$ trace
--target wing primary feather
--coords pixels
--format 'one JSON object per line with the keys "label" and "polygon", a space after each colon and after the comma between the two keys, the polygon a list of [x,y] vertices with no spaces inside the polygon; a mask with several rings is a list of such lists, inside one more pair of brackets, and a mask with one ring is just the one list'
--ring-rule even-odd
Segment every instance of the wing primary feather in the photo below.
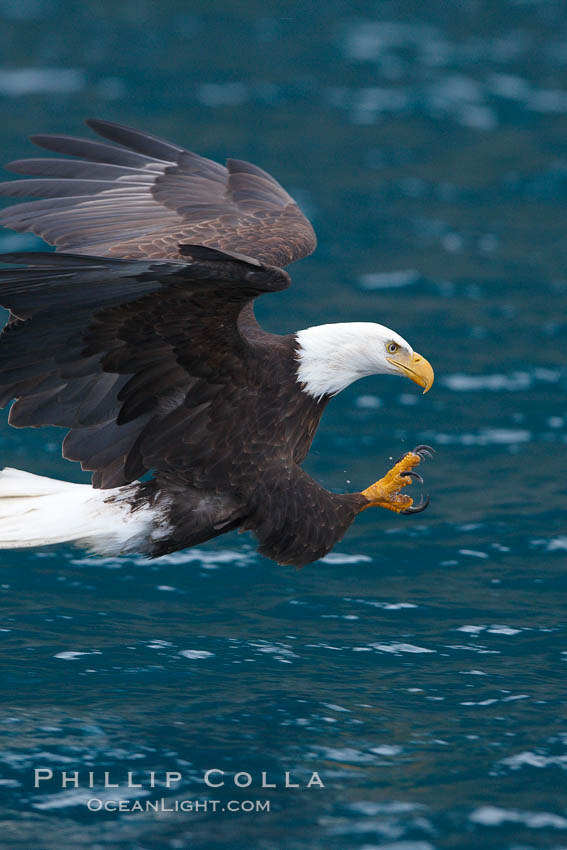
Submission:
{"label": "wing primary feather", "polygon": [[153,158],[161,159],[167,162],[176,161],[178,154],[182,152],[183,148],[152,135],[127,126],[98,119],[88,119],[84,122],[95,132],[101,136],[132,150]]}
{"label": "wing primary feather", "polygon": [[33,178],[28,179],[0,182],[0,195],[7,197],[52,197],[57,198],[81,195],[95,195],[100,193],[112,191],[114,195],[119,195],[121,190],[127,190],[131,191],[133,186],[144,187],[145,183],[134,178],[130,180],[117,183],[112,180],[99,179],[49,178]]}
{"label": "wing primary feather", "polygon": [[82,158],[89,161],[136,167],[145,167],[156,166],[155,158],[133,151],[111,145],[95,140],[72,136],[44,134],[37,134],[29,137],[31,142],[37,146],[53,152]]}
{"label": "wing primary feather", "polygon": [[14,160],[8,163],[4,167],[11,172],[24,175],[46,177],[91,179],[100,180],[117,180],[123,177],[135,178],[136,182],[144,181],[152,183],[155,178],[155,172],[143,172],[138,168],[128,166],[105,163],[94,163],[87,160],[44,158],[34,158]]}

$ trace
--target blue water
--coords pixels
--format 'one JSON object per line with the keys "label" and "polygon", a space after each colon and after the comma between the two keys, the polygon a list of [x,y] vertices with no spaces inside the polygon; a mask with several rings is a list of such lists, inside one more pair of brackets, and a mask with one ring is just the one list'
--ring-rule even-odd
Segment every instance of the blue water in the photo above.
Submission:
{"label": "blue water", "polygon": [[[567,848],[565,673],[567,658],[566,575],[567,309],[567,19],[563,4],[552,0],[471,0],[462,3],[368,2],[346,3],[174,2],[66,3],[61,0],[1,0],[0,141],[4,160],[32,151],[22,139],[31,132],[80,132],[81,119],[89,114],[140,126],[216,158],[248,158],[275,174],[311,215],[321,240],[317,254],[293,268],[294,288],[262,300],[260,315],[267,328],[284,332],[326,321],[376,320],[398,330],[436,367],[437,383],[425,398],[408,381],[374,377],[351,387],[330,405],[306,467],[327,487],[341,491],[365,487],[405,450],[425,441],[438,450],[424,472],[432,506],[416,518],[366,511],[332,555],[298,572],[257,556],[251,537],[234,534],[157,561],[88,558],[71,548],[3,553],[0,573],[2,664],[0,784],[4,799],[0,845],[7,848],[314,850],[450,850]],[[61,460],[59,430],[11,430],[2,417],[1,463],[70,480],[86,480],[80,470]],[[86,802],[100,800],[200,801],[198,811],[94,812]],[[1,250],[39,247],[35,238],[1,233]],[[229,802],[258,801],[270,804],[270,811],[228,811]],[[208,769],[225,771],[221,788],[206,787],[203,776]],[[80,771],[79,788],[62,788],[62,771]],[[34,789],[34,769],[53,770],[53,778]],[[234,787],[236,773],[251,774],[251,787]],[[166,789],[165,772],[183,775]],[[143,789],[127,789],[127,771]],[[103,788],[105,770],[117,788]],[[323,784],[305,787],[314,772]]]}

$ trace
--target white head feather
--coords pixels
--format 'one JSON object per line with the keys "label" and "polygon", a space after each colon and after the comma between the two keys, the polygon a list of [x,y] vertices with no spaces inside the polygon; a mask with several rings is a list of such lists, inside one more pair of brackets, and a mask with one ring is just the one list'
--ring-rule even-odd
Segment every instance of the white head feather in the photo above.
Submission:
{"label": "white head feather", "polygon": [[393,342],[410,358],[414,352],[409,343],[393,330],[379,324],[367,322],[353,322],[321,325],[299,331],[296,335],[298,341],[297,358],[298,362],[297,379],[302,385],[303,391],[318,399],[324,396],[337,394],[359,378],[375,374],[400,374],[399,370],[387,360],[387,345]]}

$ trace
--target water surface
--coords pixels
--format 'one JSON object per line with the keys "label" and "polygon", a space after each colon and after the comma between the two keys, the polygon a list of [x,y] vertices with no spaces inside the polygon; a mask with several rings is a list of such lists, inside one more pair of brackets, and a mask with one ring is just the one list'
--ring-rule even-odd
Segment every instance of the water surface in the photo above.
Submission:
{"label": "water surface", "polygon": [[[567,24],[562,3],[508,0],[447,4],[327,2],[324,17],[314,4],[268,5],[256,2],[78,4],[72,11],[61,0],[2,0],[0,91],[4,118],[0,135],[4,159],[25,155],[24,135],[34,132],[80,132],[81,119],[89,114],[140,126],[216,158],[231,155],[252,160],[276,175],[312,216],[321,241],[317,254],[293,268],[294,288],[263,300],[258,312],[268,329],[284,332],[326,321],[375,320],[399,330],[436,367],[436,385],[425,398],[407,381],[376,377],[354,385],[331,403],[306,466],[325,486],[341,491],[365,487],[404,451],[423,441],[438,449],[425,471],[432,506],[414,519],[367,511],[329,558],[298,572],[258,557],[251,537],[234,534],[159,560],[89,558],[70,548],[2,554],[2,728],[3,845],[12,848],[242,848],[402,850],[560,848],[567,846],[565,664],[567,368],[565,197],[567,193]],[[60,431],[9,429],[4,416],[0,441],[3,463],[80,482],[86,476],[60,458]],[[224,811],[90,813],[85,802],[90,799],[219,800]],[[228,812],[229,801],[269,800],[270,812]],[[1,250],[36,248],[39,240],[4,232]],[[207,769],[224,770],[225,787],[209,789],[202,780]],[[80,788],[61,789],[61,771],[80,771]],[[34,767],[54,770],[54,781],[33,788]],[[249,772],[251,787],[235,788],[233,776]],[[165,771],[184,777],[168,790]],[[304,787],[315,771],[325,787]],[[104,771],[120,789],[102,789]],[[128,770],[143,789],[126,789]],[[260,788],[262,771],[276,788]],[[286,770],[299,788],[284,788]]]}

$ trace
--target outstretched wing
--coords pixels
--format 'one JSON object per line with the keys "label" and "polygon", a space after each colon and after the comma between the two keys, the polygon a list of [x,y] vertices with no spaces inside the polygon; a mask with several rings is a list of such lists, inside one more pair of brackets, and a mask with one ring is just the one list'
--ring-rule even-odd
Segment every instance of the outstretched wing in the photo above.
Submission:
{"label": "outstretched wing", "polygon": [[185,262],[119,260],[58,253],[27,253],[2,255],[2,261],[28,267],[0,270],[0,304],[11,311],[10,321],[0,336],[0,408],[15,398],[8,421],[15,426],[59,425],[70,429],[63,443],[63,455],[93,472],[93,487],[110,488],[129,483],[151,469],[174,474],[180,463],[191,462],[183,445],[187,432],[207,435],[207,429],[224,417],[229,422],[235,393],[249,392],[250,372],[258,368],[252,340],[240,332],[239,317],[257,295],[287,288],[290,277],[281,270],[240,261],[208,248],[196,247],[190,251],[200,258]]}
{"label": "outstretched wing", "polygon": [[70,136],[38,135],[30,138],[39,146],[77,159],[49,158],[25,159],[12,162],[6,168],[31,178],[0,184],[0,196],[18,198],[35,197],[44,199],[14,205],[0,214],[0,224],[18,231],[31,231],[63,251],[126,258],[179,259],[179,244],[187,242],[251,256],[264,263],[281,267],[311,253],[316,248],[316,237],[310,224],[291,197],[269,174],[247,162],[229,158],[226,167],[143,132],[102,120],[89,120],[87,125],[101,136],[119,145]]}

